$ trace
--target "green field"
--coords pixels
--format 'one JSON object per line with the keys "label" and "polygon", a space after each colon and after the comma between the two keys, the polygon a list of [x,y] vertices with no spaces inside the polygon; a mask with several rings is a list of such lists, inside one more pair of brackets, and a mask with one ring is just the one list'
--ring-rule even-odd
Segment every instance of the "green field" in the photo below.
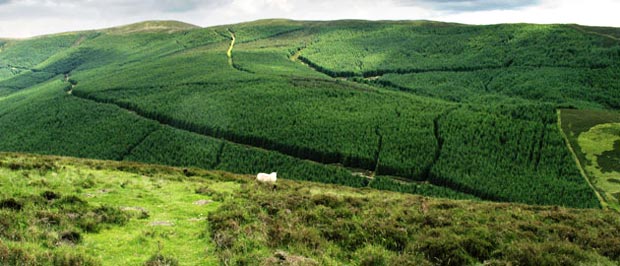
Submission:
{"label": "green field", "polygon": [[0,265],[291,265],[487,265],[616,265],[620,260],[619,223],[616,212],[597,209],[573,209],[516,204],[438,199],[370,189],[360,189],[302,181],[279,180],[275,186],[255,182],[254,177],[190,168],[175,168],[126,162],[102,161],[24,154],[1,153],[0,158]]}
{"label": "green field", "polygon": [[200,28],[179,22],[147,22],[111,29],[61,34],[28,39],[3,41],[0,57],[0,150],[131,161],[221,170],[244,174],[277,171],[282,178],[380,189],[457,199],[472,199],[596,209],[602,205],[576,166],[557,126],[556,109],[569,107],[587,110],[620,108],[620,42],[613,38],[614,30],[570,25],[545,25],[513,24],[479,26],[423,21],[380,22],[356,21],[309,22],[282,20],[264,20],[239,24]]}
{"label": "green field", "polygon": [[562,128],[567,135],[585,171],[587,176],[609,205],[615,209],[620,209],[620,113],[616,112],[600,111],[562,110]]}

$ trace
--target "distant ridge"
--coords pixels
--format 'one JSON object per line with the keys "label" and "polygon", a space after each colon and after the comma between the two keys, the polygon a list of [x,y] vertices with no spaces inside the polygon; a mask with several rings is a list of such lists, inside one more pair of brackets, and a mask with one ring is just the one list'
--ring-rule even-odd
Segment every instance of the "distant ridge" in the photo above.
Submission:
{"label": "distant ridge", "polygon": [[202,27],[195,25],[179,21],[169,20],[153,20],[151,21],[145,21],[124,25],[107,28],[73,31],[54,33],[21,38],[12,38],[0,36],[0,41],[6,41],[4,42],[13,41],[28,40],[56,36],[67,35],[84,33],[101,32],[105,32],[111,34],[128,34],[142,32],[151,32],[170,33],[184,30],[197,29]]}
{"label": "distant ridge", "polygon": [[283,18],[272,18],[244,21],[230,24],[212,25],[203,27],[181,21],[171,20],[152,20],[105,28],[62,32],[39,35],[21,38],[13,38],[0,36],[0,40],[5,42],[16,41],[63,35],[80,33],[97,32],[105,32],[111,34],[128,34],[140,32],[152,32],[171,33],[186,30],[205,28],[223,28],[233,26],[272,26],[277,24],[286,23],[290,25],[306,25],[306,23],[315,23],[318,25],[336,25],[345,26],[349,24],[370,23],[382,23],[401,24],[415,26],[474,26],[507,25],[566,25],[586,33],[602,36],[617,41],[620,36],[620,29],[612,27],[591,26],[575,24],[546,24],[524,23],[483,24],[478,25],[450,22],[427,20],[371,20],[351,19],[329,20],[295,20]]}
{"label": "distant ridge", "polygon": [[179,21],[160,21],[157,20],[153,21],[147,21],[116,27],[101,30],[113,34],[127,34],[139,32],[172,32],[184,30],[200,28],[200,27],[195,25]]}

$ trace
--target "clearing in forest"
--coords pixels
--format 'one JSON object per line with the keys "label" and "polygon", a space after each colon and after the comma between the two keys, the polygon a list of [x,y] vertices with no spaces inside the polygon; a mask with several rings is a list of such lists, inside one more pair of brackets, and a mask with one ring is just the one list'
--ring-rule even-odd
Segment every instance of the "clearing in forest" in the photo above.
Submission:
{"label": "clearing in forest", "polygon": [[615,209],[620,209],[620,114],[616,112],[604,111],[582,110],[561,110],[562,128],[566,135],[589,179],[610,206]]}

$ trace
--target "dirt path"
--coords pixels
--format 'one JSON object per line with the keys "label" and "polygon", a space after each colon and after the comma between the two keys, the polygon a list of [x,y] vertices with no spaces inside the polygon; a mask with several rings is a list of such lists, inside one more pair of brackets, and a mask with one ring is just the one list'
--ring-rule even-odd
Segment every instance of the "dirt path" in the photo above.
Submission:
{"label": "dirt path", "polygon": [[[312,65],[305,62],[304,60],[308,60],[303,57],[301,57],[302,52],[307,48],[307,44],[303,46],[298,48],[297,49],[289,58],[292,62],[297,62],[309,68],[315,72],[317,72],[325,75],[329,77],[334,78],[328,74],[321,71]],[[346,77],[345,80],[347,80]]]}
{"label": "dirt path", "polygon": [[85,39],[86,41],[87,36],[85,35],[81,35],[72,45],[71,47],[73,48],[74,47],[78,47]]}
{"label": "dirt path", "polygon": [[558,129],[564,140],[566,145],[568,148],[573,158],[580,173],[590,187],[594,192],[600,203],[603,209],[608,209],[608,204],[603,198],[590,181],[590,179],[587,175],[578,158],[574,150],[571,145],[569,140],[562,128],[561,115],[561,110],[557,110]]}
{"label": "dirt path", "polygon": [[64,81],[70,84],[70,88],[65,92],[70,95],[72,94],[75,87],[76,87],[76,83],[71,82],[70,80],[70,76],[69,74],[65,74],[64,77]]}
{"label": "dirt path", "polygon": [[585,29],[578,26],[573,26],[571,27],[583,33],[591,34],[596,35],[607,38],[614,39],[612,40],[620,41],[620,38],[610,35],[602,33],[591,31],[589,31]]}
{"label": "dirt path", "polygon": [[298,48],[294,54],[289,57],[290,60],[294,62],[297,62],[299,57],[300,56],[302,52],[306,47],[301,47],[299,48]]}
{"label": "dirt path", "polygon": [[232,54],[234,46],[236,41],[236,37],[234,33],[229,29],[227,29],[230,34],[231,38],[231,42],[229,47],[227,51],[228,62],[231,67],[234,67],[233,57]]}
{"label": "dirt path", "polygon": [[35,70],[33,69],[19,66],[11,65],[6,65],[6,67],[3,66],[1,67],[0,68],[7,68],[13,70],[30,71],[35,72]]}
{"label": "dirt path", "polygon": [[229,47],[227,51],[228,62],[229,66],[239,71],[245,72],[248,73],[253,74],[255,73],[242,67],[234,63],[233,56],[233,51],[236,40],[236,37],[234,32],[229,29],[227,29],[230,34],[231,38],[231,42]]}

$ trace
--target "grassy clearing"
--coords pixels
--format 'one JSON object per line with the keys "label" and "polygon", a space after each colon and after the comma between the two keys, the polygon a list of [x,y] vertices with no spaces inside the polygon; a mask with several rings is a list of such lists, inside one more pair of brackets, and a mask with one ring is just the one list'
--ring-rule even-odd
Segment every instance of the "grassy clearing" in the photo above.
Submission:
{"label": "grassy clearing", "polygon": [[620,207],[620,141],[620,123],[609,123],[597,125],[593,127],[588,131],[579,135],[578,140],[579,145],[587,160],[586,169],[594,178],[593,183],[603,191],[606,199],[617,208]]}
{"label": "grassy clearing", "polygon": [[561,110],[562,122],[561,128],[566,134],[591,183],[597,188],[609,206],[615,209],[620,209],[620,170],[618,166],[620,163],[620,114],[608,111],[572,110]]}
{"label": "grassy clearing", "polygon": [[[73,249],[85,265],[141,265],[157,254],[176,260],[181,265],[218,265],[210,237],[204,230],[207,226],[206,217],[221,205],[220,201],[240,187],[236,182],[214,182],[211,175],[187,177],[181,172],[166,174],[155,171],[126,171],[114,169],[123,165],[104,162],[87,162],[90,166],[68,159],[46,158],[41,161],[36,157],[23,157],[3,154],[1,158],[0,179],[3,189],[0,195],[3,203],[0,236],[2,240],[0,246],[23,251],[27,254],[41,254],[37,257],[22,260],[27,264],[58,264],[46,261],[46,253],[68,256],[67,250]],[[23,206],[20,211],[6,207],[11,198]],[[12,263],[0,254],[0,264]],[[104,214],[99,213],[100,208],[107,208]],[[116,221],[106,223],[106,219]],[[81,263],[68,263],[75,266]]]}

